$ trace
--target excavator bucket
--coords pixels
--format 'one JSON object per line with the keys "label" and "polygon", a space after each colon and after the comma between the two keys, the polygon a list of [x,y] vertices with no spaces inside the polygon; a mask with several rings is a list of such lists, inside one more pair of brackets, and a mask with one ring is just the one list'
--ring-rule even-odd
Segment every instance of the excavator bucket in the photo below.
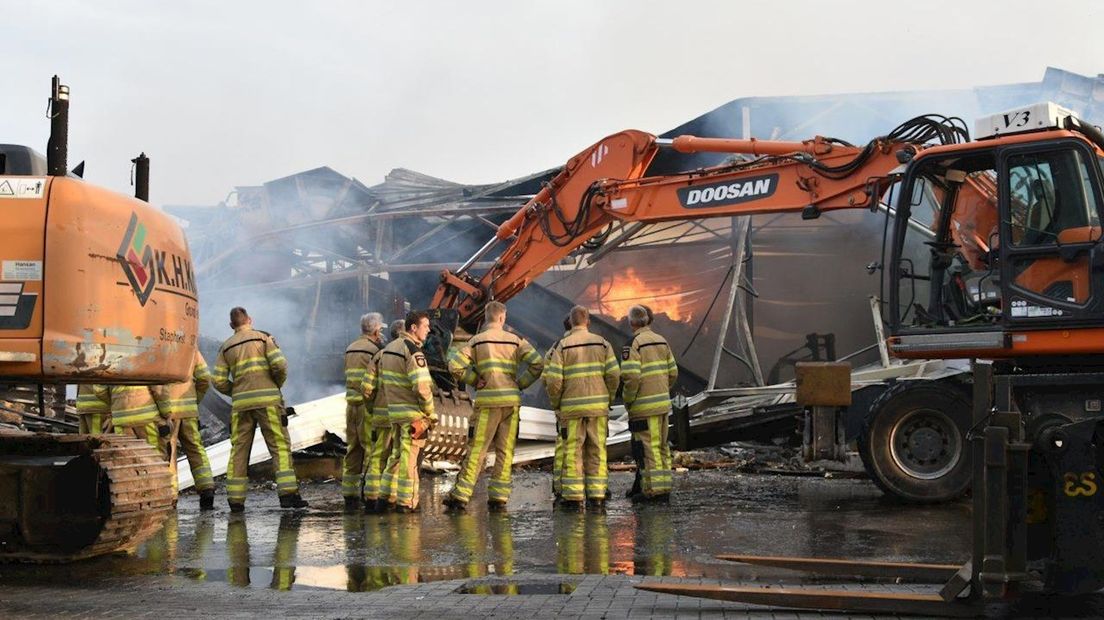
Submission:
{"label": "excavator bucket", "polygon": [[439,389],[449,391],[456,389],[456,384],[448,370],[448,354],[454,338],[454,334],[459,322],[459,314],[457,310],[440,308],[427,310],[430,322],[430,332],[423,345],[423,351],[427,360],[432,378]]}
{"label": "excavator bucket", "polygon": [[173,508],[175,497],[169,467],[156,450],[141,440],[117,435],[63,435],[35,434],[18,431],[0,431],[0,561],[45,562],[67,562],[111,553],[131,551],[157,531]]}

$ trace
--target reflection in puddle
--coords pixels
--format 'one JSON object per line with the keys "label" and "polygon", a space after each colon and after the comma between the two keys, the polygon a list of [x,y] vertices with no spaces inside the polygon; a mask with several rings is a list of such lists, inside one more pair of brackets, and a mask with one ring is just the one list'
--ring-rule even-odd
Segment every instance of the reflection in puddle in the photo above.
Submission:
{"label": "reflection in puddle", "polygon": [[423,512],[418,515],[343,514],[336,485],[307,485],[304,491],[315,509],[293,513],[279,510],[272,497],[259,491],[245,514],[191,511],[187,502],[135,555],[106,557],[60,566],[0,565],[0,586],[18,583],[83,583],[90,587],[123,588],[168,574],[195,584],[212,583],[277,591],[306,588],[369,592],[394,585],[457,580],[486,593],[527,593],[524,575],[553,575],[614,574],[711,578],[732,581],[766,579],[788,583],[810,583],[809,575],[713,560],[717,552],[955,563],[969,547],[968,504],[902,509],[872,500],[850,499],[869,482],[806,480],[699,473],[679,487],[677,501],[668,506],[634,506],[617,497],[631,484],[631,475],[611,475],[615,497],[606,514],[553,512],[548,499],[547,474],[523,472],[516,476],[510,514],[487,513],[480,505],[462,514],[445,514],[439,507],[446,488],[423,485]]}
{"label": "reflection in puddle", "polygon": [[314,566],[280,567],[242,566],[218,569],[180,568],[174,574],[198,581],[213,583],[226,583],[236,587],[257,588],[267,588],[283,591],[294,589],[312,588],[356,592],[369,592],[379,590],[388,586],[459,579],[469,576],[459,567],[375,566],[356,565],[352,566]]}

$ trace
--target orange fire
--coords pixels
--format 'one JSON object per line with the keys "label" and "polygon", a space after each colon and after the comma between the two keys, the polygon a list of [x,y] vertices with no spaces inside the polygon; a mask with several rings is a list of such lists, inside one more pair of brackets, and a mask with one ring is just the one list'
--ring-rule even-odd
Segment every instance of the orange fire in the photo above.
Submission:
{"label": "orange fire", "polygon": [[692,313],[682,308],[686,293],[676,286],[662,287],[649,286],[639,277],[631,266],[615,278],[609,286],[593,285],[587,289],[592,301],[590,311],[620,319],[626,317],[631,306],[641,304],[649,306],[655,315],[665,314],[673,321],[691,321]]}

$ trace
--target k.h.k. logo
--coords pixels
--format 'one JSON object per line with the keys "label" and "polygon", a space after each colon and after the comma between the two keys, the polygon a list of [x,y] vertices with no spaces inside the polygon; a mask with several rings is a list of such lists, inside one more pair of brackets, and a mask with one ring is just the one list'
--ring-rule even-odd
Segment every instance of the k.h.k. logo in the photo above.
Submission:
{"label": "k.h.k. logo", "polygon": [[156,282],[154,255],[153,249],[146,244],[147,228],[139,222],[137,214],[133,213],[128,225],[127,230],[117,253],[117,258],[127,278],[139,301],[140,305],[144,306],[154,290]]}

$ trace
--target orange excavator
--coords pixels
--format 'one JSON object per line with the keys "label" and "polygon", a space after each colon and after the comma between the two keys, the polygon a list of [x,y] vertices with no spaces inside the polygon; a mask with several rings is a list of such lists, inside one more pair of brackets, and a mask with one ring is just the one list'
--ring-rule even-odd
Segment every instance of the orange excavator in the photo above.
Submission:
{"label": "orange excavator", "polygon": [[[431,358],[444,356],[455,328],[474,332],[488,300],[506,301],[570,253],[600,246],[610,225],[792,212],[808,219],[836,209],[885,210],[890,218],[882,263],[888,289],[886,346],[895,357],[910,359],[972,359],[972,393],[946,394],[947,388],[890,389],[899,406],[893,416],[874,411],[863,460],[884,489],[900,481],[879,466],[921,478],[953,476],[959,494],[972,483],[974,511],[972,560],[964,566],[919,566],[879,562],[729,556],[725,559],[835,574],[948,580],[939,593],[923,594],[645,584],[641,588],[671,593],[798,608],[943,615],[977,615],[990,602],[1033,589],[1062,594],[1089,592],[1104,587],[1104,523],[1099,483],[1104,459],[1104,362],[1104,262],[1100,218],[1104,203],[1104,134],[1050,102],[981,118],[973,142],[962,120],[934,115],[915,118],[860,147],[823,136],[800,142],[692,137],[661,139],[640,131],[617,132],[581,152],[457,271],[445,271],[431,305],[433,328],[426,350]],[[650,161],[663,149],[734,154],[731,163],[677,174],[646,176]],[[478,277],[468,270],[503,244],[490,270]],[[805,405],[839,404],[835,394]],[[923,414],[952,408],[955,416]]]}
{"label": "orange excavator", "polygon": [[[139,157],[138,199],[92,186],[67,169],[69,89],[54,78],[50,103],[51,132],[46,159],[27,147],[0,144],[0,384],[151,384],[183,380],[190,373],[198,330],[198,305],[189,249],[180,226],[148,203],[148,170]],[[173,506],[174,497],[168,465],[144,442],[119,435],[62,435],[0,430],[0,560],[65,561],[131,549],[155,532]]]}

